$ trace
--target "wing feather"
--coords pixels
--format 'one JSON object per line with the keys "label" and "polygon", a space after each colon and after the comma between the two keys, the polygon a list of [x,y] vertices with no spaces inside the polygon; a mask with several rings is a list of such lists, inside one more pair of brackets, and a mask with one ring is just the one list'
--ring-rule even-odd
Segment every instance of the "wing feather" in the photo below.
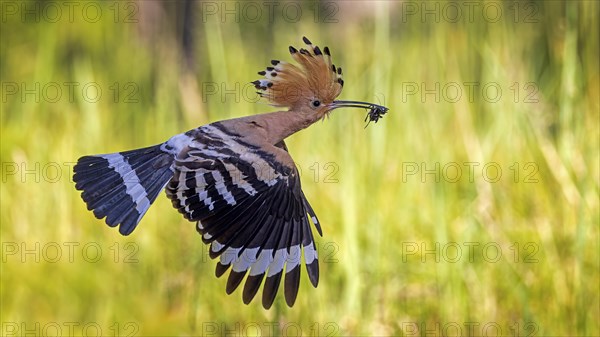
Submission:
{"label": "wing feather", "polygon": [[312,221],[321,235],[321,228],[312,208],[308,203],[302,191],[298,172],[295,167],[285,163],[293,163],[284,143],[268,147],[251,146],[221,126],[202,127],[194,142],[178,155],[174,163],[175,173],[165,189],[174,207],[188,219],[197,222],[197,229],[205,243],[210,244],[209,254],[211,258],[221,257],[214,274],[219,277],[231,269],[227,282],[226,291],[230,295],[242,282],[248,273],[242,295],[244,303],[249,304],[255,296],[264,280],[262,303],[265,308],[271,307],[278,291],[281,279],[285,271],[284,293],[287,305],[291,307],[295,302],[299,287],[301,259],[303,255],[310,281],[315,287],[318,281],[318,262],[310,222]]}

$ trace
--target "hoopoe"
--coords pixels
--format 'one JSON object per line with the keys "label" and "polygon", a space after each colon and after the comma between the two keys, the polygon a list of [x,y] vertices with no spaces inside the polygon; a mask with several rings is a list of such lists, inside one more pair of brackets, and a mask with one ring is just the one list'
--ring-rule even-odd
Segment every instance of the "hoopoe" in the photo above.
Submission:
{"label": "hoopoe", "polygon": [[221,257],[216,267],[216,276],[220,277],[231,267],[225,291],[230,295],[239,285],[249,271],[243,290],[243,303],[250,304],[266,275],[261,303],[265,309],[270,308],[276,296],[285,266],[284,294],[287,305],[293,307],[299,287],[301,258],[302,253],[310,282],[316,288],[319,278],[318,258],[310,221],[322,237],[320,222],[302,190],[298,171],[284,141],[289,136],[328,116],[332,110],[345,107],[369,108],[368,119],[376,121],[389,109],[380,105],[363,102],[333,100],[343,91],[342,69],[333,65],[328,47],[322,50],[303,37],[308,49],[288,47],[292,57],[300,66],[272,59],[271,65],[259,73],[265,78],[252,82],[270,104],[287,110],[215,122],[172,137],[162,144],[135,150],[80,158],[74,169],[74,180],[89,210],[112,227],[118,226],[121,235],[130,235],[163,188],[174,207],[188,220],[197,223],[196,228],[205,244],[210,244],[209,254],[211,258]]}

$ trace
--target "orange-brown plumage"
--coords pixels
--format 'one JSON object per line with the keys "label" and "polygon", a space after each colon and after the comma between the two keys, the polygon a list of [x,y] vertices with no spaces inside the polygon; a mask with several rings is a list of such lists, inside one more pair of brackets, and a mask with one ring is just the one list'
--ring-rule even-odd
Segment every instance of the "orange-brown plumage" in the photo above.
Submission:
{"label": "orange-brown plumage", "polygon": [[318,102],[318,105],[313,107],[321,117],[330,110],[328,106],[342,92],[343,82],[341,75],[341,68],[336,68],[332,62],[329,50],[326,46],[323,52],[318,46],[314,46],[305,36],[303,39],[308,48],[298,50],[290,45],[289,49],[292,57],[300,66],[276,60],[271,61],[273,65],[258,73],[266,78],[253,82],[257,89],[261,90],[260,95],[265,98],[274,106],[286,107],[292,110],[300,110],[308,105],[305,103]]}

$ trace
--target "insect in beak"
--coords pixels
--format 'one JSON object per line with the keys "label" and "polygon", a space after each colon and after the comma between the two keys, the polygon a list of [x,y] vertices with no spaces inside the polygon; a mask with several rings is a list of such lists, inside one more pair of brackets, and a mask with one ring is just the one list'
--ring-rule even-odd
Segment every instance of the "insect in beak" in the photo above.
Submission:
{"label": "insect in beak", "polygon": [[368,122],[366,123],[365,128],[369,125],[371,121],[372,121],[376,123],[379,119],[383,118],[383,115],[386,114],[389,109],[387,107],[381,106],[375,106],[370,109],[365,118],[365,122]]}
{"label": "insect in beak", "polygon": [[331,105],[332,109],[342,108],[349,107],[369,109],[365,118],[365,122],[367,122],[365,128],[372,122],[376,123],[380,119],[388,112],[389,108],[384,106],[366,102],[356,101],[334,101]]}

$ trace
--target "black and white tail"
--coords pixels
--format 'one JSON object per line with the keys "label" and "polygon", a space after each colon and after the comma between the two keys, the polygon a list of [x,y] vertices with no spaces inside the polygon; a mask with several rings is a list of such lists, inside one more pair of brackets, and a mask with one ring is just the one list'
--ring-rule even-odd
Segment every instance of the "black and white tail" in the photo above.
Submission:
{"label": "black and white tail", "polygon": [[123,235],[129,235],[134,229],[158,195],[174,174],[172,166],[175,156],[182,146],[181,141],[188,138],[183,134],[174,137],[162,144],[145,148],[109,154],[88,156],[81,157],[75,166],[73,179],[76,184],[76,189],[82,191],[82,198],[86,202],[88,210],[92,210],[95,216],[99,219],[106,217],[105,222],[112,227],[119,225],[119,232]]}

